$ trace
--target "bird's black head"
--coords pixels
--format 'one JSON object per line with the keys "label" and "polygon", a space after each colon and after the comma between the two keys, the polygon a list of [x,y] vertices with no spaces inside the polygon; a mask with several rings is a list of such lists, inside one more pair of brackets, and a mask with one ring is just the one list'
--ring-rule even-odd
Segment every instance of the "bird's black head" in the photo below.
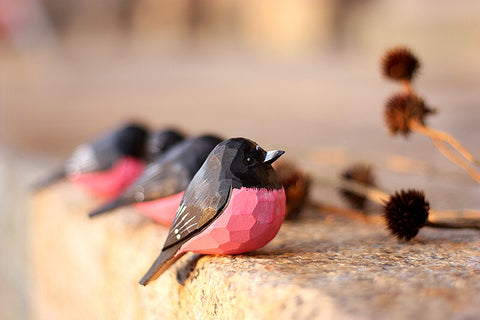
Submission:
{"label": "bird's black head", "polygon": [[271,165],[276,160],[285,152],[276,150],[267,152],[256,143],[250,140],[243,138],[232,138],[221,143],[212,151],[213,155],[219,158],[222,164],[222,173],[226,178],[232,178],[234,188],[248,187],[274,189],[278,189],[282,188],[281,180]]}
{"label": "bird's black head", "polygon": [[145,154],[145,144],[148,134],[148,130],[144,126],[137,124],[128,124],[120,129],[116,134],[115,141],[116,147],[122,154],[130,156],[137,158],[143,158]]}
{"label": "bird's black head", "polygon": [[160,161],[174,163],[188,170],[190,180],[200,168],[216,145],[223,141],[220,137],[213,135],[209,135],[207,134],[184,140],[173,147],[159,159]]}
{"label": "bird's black head", "polygon": [[148,161],[152,161],[169,149],[174,145],[181,141],[185,138],[183,134],[177,130],[173,129],[168,129],[166,130],[160,130],[152,133],[149,136],[146,143],[146,158]]}

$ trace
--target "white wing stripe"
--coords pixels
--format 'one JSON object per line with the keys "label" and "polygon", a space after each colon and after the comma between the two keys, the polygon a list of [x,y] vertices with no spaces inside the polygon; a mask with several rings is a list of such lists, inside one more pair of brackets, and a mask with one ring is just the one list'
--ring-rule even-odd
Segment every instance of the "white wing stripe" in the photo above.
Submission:
{"label": "white wing stripe", "polygon": [[191,217],[190,219],[183,224],[183,227],[182,225],[179,229],[178,227],[179,233],[182,233],[185,229],[186,227],[188,231],[188,227],[185,226],[187,225],[196,217]]}

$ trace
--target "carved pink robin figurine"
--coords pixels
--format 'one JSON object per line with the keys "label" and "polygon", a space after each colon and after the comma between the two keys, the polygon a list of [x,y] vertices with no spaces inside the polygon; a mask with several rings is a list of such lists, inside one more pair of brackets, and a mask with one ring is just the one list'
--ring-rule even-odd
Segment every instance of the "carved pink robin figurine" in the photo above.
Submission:
{"label": "carved pink robin figurine", "polygon": [[285,151],[271,151],[267,152],[254,142],[243,138],[225,140],[216,146],[192,180],[186,190],[160,255],[139,283],[145,285],[158,277],[186,252],[193,252],[203,254],[239,254],[258,249],[266,245],[276,236],[284,219],[286,202],[284,189],[279,177],[271,165]]}

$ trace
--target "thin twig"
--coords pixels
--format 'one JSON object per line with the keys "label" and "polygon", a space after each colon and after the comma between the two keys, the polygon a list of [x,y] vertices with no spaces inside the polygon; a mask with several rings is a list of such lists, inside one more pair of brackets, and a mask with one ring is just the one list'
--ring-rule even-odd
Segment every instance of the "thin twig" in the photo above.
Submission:
{"label": "thin twig", "polygon": [[405,80],[403,81],[402,82],[402,88],[405,94],[408,95],[412,94],[412,86],[410,81],[406,80]]}
{"label": "thin twig", "polygon": [[459,166],[463,169],[474,179],[478,182],[480,183],[480,173],[470,166],[470,164],[468,163],[462,158],[455,153],[450,150],[443,142],[437,139],[432,138],[432,140],[435,145],[444,156],[451,161]]}
{"label": "thin twig", "polygon": [[351,209],[342,208],[337,206],[326,204],[314,202],[310,202],[309,205],[321,212],[332,213],[354,220],[357,220],[365,222],[368,220],[368,216],[362,211]]}
{"label": "thin twig", "polygon": [[426,221],[425,226],[434,228],[453,229],[469,229],[480,230],[480,222],[478,221],[470,220],[472,221],[466,221],[444,222],[438,222]]}
{"label": "thin twig", "polygon": [[[348,180],[341,180],[329,179],[322,177],[314,177],[313,181],[320,184],[346,190],[356,194],[361,195],[365,197],[369,200],[378,204],[383,205],[390,200],[391,196],[382,190],[375,187],[365,185],[354,181]],[[439,217],[445,214],[454,212],[458,214],[461,210],[441,211],[435,210],[431,210],[432,215]],[[480,215],[480,211],[471,209],[464,211],[476,213]],[[477,219],[462,219],[466,222],[471,220],[473,221]],[[360,211],[353,210],[354,214]]]}
{"label": "thin twig", "polygon": [[480,161],[478,160],[467,150],[454,138],[450,135],[444,132],[427,127],[415,120],[411,120],[410,123],[410,127],[412,130],[429,137],[432,139],[438,139],[443,141],[447,143],[459,153],[467,160],[475,165],[480,166]]}
{"label": "thin twig", "polygon": [[365,185],[354,181],[348,180],[333,180],[325,178],[316,177],[314,181],[326,185],[333,186],[337,188],[346,190],[364,196],[371,201],[379,204],[383,206],[385,202],[389,201],[390,197],[387,193],[377,188],[370,186]]}

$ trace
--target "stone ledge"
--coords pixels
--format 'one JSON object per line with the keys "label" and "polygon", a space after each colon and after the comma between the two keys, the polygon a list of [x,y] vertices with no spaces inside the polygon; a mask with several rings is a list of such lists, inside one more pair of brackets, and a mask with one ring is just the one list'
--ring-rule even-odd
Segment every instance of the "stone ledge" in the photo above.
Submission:
{"label": "stone ledge", "polygon": [[188,273],[188,267],[193,264],[195,256],[189,254],[148,287],[141,287],[137,282],[157,255],[166,236],[167,229],[152,223],[129,208],[91,221],[86,214],[97,203],[68,184],[58,185],[34,196],[30,224],[31,238],[33,319],[183,319],[206,318],[229,319],[393,319],[419,318],[426,319],[469,319],[478,317],[480,311],[480,233],[473,231],[453,231],[423,230],[413,243],[399,242],[389,236],[380,222],[372,224],[354,222],[322,216],[312,212],[304,212],[302,220],[285,223],[276,238],[266,247],[248,254],[236,256],[206,256],[199,258],[193,271]]}

